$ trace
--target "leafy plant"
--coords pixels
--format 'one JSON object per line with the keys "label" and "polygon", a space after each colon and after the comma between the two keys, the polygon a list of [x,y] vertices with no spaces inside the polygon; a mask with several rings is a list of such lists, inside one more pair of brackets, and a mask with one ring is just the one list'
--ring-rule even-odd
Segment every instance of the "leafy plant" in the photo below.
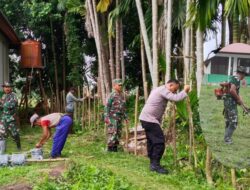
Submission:
{"label": "leafy plant", "polygon": [[74,162],[72,162],[69,167],[69,169],[67,173],[61,178],[63,179],[58,180],[55,182],[46,178],[43,182],[39,184],[34,187],[35,190],[56,190],[61,189],[59,190],[68,189],[74,190],[85,189],[91,189],[100,190],[98,189],[107,190],[128,190],[133,189],[131,184],[129,183],[123,178],[116,176],[115,174],[108,170],[98,168],[92,165],[87,166],[87,165]]}
{"label": "leafy plant", "polygon": [[[200,132],[201,132],[200,127],[199,114],[198,112],[194,112],[194,110],[197,110],[198,105],[199,101],[197,96],[196,91],[192,91],[189,93],[190,105],[191,103],[191,108],[193,111],[193,118],[194,124],[198,130]],[[179,119],[183,126],[187,126],[188,124],[188,119],[189,121],[187,108],[186,101],[184,100],[176,103],[177,109],[177,120]]]}

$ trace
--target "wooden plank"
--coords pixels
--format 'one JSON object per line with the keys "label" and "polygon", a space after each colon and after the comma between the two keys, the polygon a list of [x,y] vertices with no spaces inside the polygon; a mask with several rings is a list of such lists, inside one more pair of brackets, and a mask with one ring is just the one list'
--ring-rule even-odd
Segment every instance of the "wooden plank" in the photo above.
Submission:
{"label": "wooden plank", "polygon": [[50,158],[46,159],[39,160],[35,159],[28,159],[25,161],[30,162],[53,162],[62,161],[66,161],[70,159],[68,158],[57,158],[51,159],[53,158]]}

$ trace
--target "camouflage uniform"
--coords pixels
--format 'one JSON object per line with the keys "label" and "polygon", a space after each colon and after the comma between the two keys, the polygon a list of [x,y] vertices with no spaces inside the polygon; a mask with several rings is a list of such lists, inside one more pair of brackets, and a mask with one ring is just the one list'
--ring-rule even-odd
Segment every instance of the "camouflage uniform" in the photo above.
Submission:
{"label": "camouflage uniform", "polygon": [[[235,129],[237,128],[238,120],[238,116],[237,103],[235,99],[229,94],[226,94],[223,99],[224,99],[224,109],[225,127],[225,134],[224,138],[225,142],[230,142],[232,141],[231,138]],[[237,94],[239,94],[240,85],[240,81],[237,76],[231,76],[229,80],[230,85],[231,84],[234,84],[236,87]]]}
{"label": "camouflage uniform", "polygon": [[15,93],[11,92],[11,93],[3,95],[0,101],[0,107],[2,111],[1,117],[0,120],[0,138],[3,139],[7,138],[9,134],[13,138],[17,145],[18,149],[22,148],[21,147],[20,142],[20,138],[18,130],[16,124],[16,110],[18,103]]}
{"label": "camouflage uniform", "polygon": [[107,131],[108,141],[107,143],[109,151],[110,149],[116,152],[117,148],[118,143],[119,145],[119,140],[121,136],[122,130],[122,121],[127,118],[125,103],[125,98],[124,100],[123,94],[113,91],[110,95],[108,99],[107,104],[105,108],[105,122],[107,125]]}

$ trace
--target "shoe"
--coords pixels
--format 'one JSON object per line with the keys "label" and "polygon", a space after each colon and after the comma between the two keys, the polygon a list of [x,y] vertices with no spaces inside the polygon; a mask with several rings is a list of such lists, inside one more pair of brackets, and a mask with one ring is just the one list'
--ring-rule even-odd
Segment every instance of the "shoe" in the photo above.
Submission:
{"label": "shoe", "polygon": [[107,148],[108,153],[109,152],[113,152],[113,147],[109,146]]}
{"label": "shoe", "polygon": [[115,146],[112,148],[113,152],[118,152],[118,148],[119,147]]}
{"label": "shoe", "polygon": [[229,145],[233,144],[233,141],[232,140],[228,140],[224,142]]}
{"label": "shoe", "polygon": [[150,170],[156,172],[160,174],[168,174],[168,171],[161,166],[159,165],[151,164],[150,166]]}
{"label": "shoe", "polygon": [[225,138],[225,143],[228,144],[233,144],[233,142],[231,138],[229,139],[230,138],[226,139]]}

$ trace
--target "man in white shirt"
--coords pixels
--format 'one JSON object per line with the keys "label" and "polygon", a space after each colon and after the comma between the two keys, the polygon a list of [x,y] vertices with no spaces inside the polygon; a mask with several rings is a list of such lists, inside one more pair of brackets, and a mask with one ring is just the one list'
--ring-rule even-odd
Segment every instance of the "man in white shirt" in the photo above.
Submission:
{"label": "man in white shirt", "polygon": [[72,119],[69,115],[65,115],[61,113],[54,113],[41,117],[40,117],[35,112],[30,119],[31,126],[32,126],[36,125],[41,127],[43,131],[43,134],[40,140],[36,145],[36,149],[42,147],[45,143],[51,136],[51,128],[52,128],[56,127],[56,131],[53,138],[53,144],[51,153],[51,157],[54,158],[59,157],[61,156],[61,152],[65,144],[69,131],[70,127],[72,124]]}

